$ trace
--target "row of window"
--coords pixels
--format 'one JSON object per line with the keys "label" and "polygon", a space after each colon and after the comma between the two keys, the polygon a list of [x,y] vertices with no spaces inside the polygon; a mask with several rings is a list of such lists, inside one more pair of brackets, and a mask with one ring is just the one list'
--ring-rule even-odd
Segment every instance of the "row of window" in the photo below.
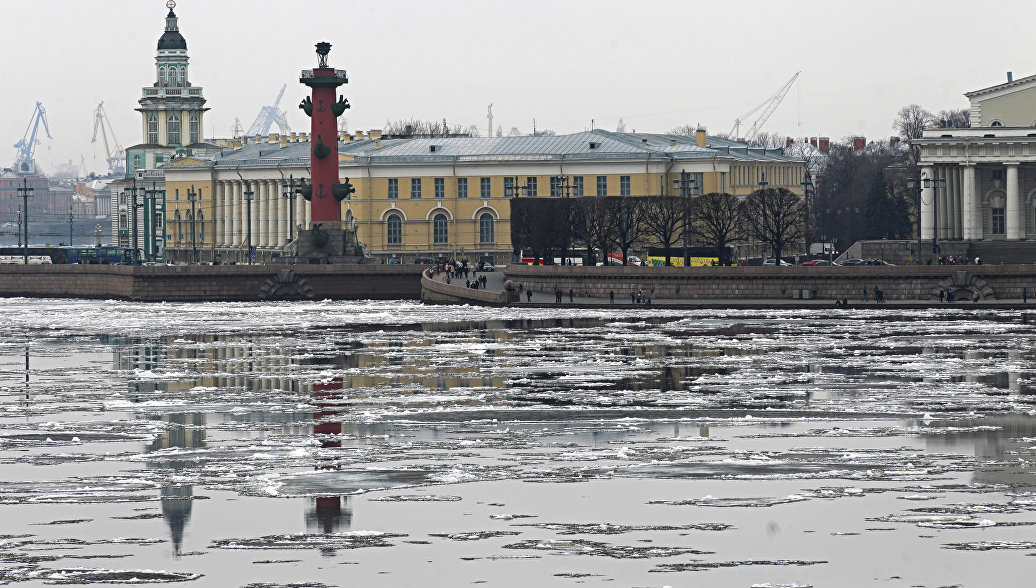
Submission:
{"label": "row of window", "polygon": [[[184,241],[185,237],[185,231],[189,232],[191,230],[192,216],[191,210],[185,210],[185,217],[187,218],[182,219],[179,210],[175,210],[173,221],[176,226],[176,232],[178,236],[178,241]],[[203,212],[199,209],[195,225],[195,229],[198,233],[196,241],[204,241],[205,237],[205,221]]]}
{"label": "row of window", "polygon": [[[566,178],[550,176],[549,193],[550,197],[571,196],[584,197],[584,176],[571,176]],[[515,177],[503,177],[504,197],[512,197],[522,195],[532,197],[538,196],[538,177],[531,176],[524,179],[526,184],[515,186]],[[410,199],[421,199],[423,192],[423,178],[410,178]],[[456,190],[457,198],[469,198],[469,178],[456,178]],[[491,178],[483,177],[479,179],[479,198],[492,198]],[[387,182],[387,198],[392,199],[399,199],[400,187],[398,178],[389,178]],[[433,192],[435,198],[446,198],[445,178],[433,178]],[[608,196],[608,176],[596,176],[596,196]],[[631,196],[631,176],[619,176],[619,196]]]}
{"label": "row of window", "polygon": [[778,166],[737,166],[734,172],[735,185],[750,186],[757,186],[761,181],[766,181],[771,185],[798,185],[802,180],[802,168],[798,167]]}
{"label": "row of window", "polygon": [[[386,218],[386,244],[391,245],[402,245],[402,219],[400,215],[393,213]],[[479,218],[479,242],[483,244],[493,244],[495,240],[495,219],[491,213],[483,213]],[[438,213],[432,219],[433,244],[445,244],[449,243],[448,234],[448,217],[444,214]]]}
{"label": "row of window", "polygon": [[[167,114],[167,145],[181,145],[181,120],[179,115],[175,114]],[[189,117],[189,144],[200,143],[200,116],[196,113],[191,113]],[[148,129],[148,142],[152,144],[158,144],[159,140],[158,117],[154,114],[149,114],[147,119]]]}
{"label": "row of window", "polygon": [[160,65],[158,73],[158,81],[161,86],[172,86],[181,87],[187,85],[187,71],[186,66],[182,65],[178,67],[176,65],[167,67]]}

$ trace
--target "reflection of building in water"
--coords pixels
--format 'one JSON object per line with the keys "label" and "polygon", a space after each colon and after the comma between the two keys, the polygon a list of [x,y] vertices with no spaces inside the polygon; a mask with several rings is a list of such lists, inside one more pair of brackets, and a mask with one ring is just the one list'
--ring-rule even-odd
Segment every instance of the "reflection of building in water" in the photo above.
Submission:
{"label": "reflection of building in water", "polygon": [[[1019,490],[1036,491],[1036,470],[1031,466],[1036,459],[1031,439],[1036,436],[1036,416],[1017,415],[992,415],[979,419],[937,421],[928,426],[934,429],[947,428],[945,433],[938,432],[925,434],[926,448],[930,451],[944,451],[948,449],[956,453],[973,452],[977,462],[973,482],[988,484],[1007,484]],[[974,431],[973,427],[983,427]]]}
{"label": "reflection of building in water", "polygon": [[[157,416],[152,419],[165,421],[168,425],[165,433],[153,441],[147,449],[148,453],[171,448],[181,448],[185,449],[205,447],[205,415],[201,413],[179,413]],[[164,486],[161,490],[161,505],[163,517],[169,526],[174,554],[180,554],[185,530],[191,516],[193,500],[193,486],[188,485],[180,486]],[[180,471],[198,466],[192,459],[172,459],[158,462],[157,467]]]}
{"label": "reflection of building in water", "polygon": [[305,515],[307,529],[314,530],[327,534],[349,529],[351,525],[352,511],[348,496],[324,496],[311,499],[311,503]]}

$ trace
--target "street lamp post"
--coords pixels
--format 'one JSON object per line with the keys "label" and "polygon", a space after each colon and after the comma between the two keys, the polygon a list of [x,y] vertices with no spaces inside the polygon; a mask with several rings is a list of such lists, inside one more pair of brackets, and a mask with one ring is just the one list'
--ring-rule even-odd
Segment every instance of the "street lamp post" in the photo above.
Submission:
{"label": "street lamp post", "polygon": [[73,244],[73,223],[74,219],[73,208],[70,204],[68,217],[69,223],[69,244],[70,248]]}
{"label": "street lamp post", "polygon": [[[804,180],[800,183],[803,189],[803,193],[805,206],[805,244],[805,254],[809,257],[811,244],[813,213],[813,200],[815,196],[815,189],[808,168],[805,173]],[[826,241],[824,246],[826,249]]]}
{"label": "street lamp post", "polygon": [[680,191],[680,196],[685,198],[682,208],[683,214],[682,239],[684,263],[684,267],[690,267],[690,257],[688,248],[689,224],[689,211],[692,193],[696,185],[696,180],[691,178],[690,173],[682,170],[680,174],[680,178],[673,180],[674,187],[678,187]]}
{"label": "street lamp post", "polygon": [[246,190],[243,192],[243,196],[246,202],[247,236],[246,244],[247,248],[248,264],[252,265],[251,227],[251,204],[254,196],[254,192],[250,190],[250,183],[246,182],[245,186]]}
{"label": "street lamp post", "polygon": [[28,186],[27,182],[27,178],[23,178],[23,187],[15,189],[23,199],[23,205],[22,209],[24,213],[22,221],[23,239],[23,260],[24,264],[28,265],[28,229],[29,217],[27,205],[28,198],[33,196],[34,188]]}
{"label": "street lamp post", "polygon": [[558,189],[561,194],[557,194],[566,198],[570,197],[571,188],[570,183],[570,176],[566,175],[559,175],[554,177]]}
{"label": "street lamp post", "polygon": [[131,242],[130,246],[134,251],[133,257],[136,257],[136,251],[138,248],[138,223],[137,200],[137,191],[136,178],[133,178],[132,182],[132,186],[130,190],[131,194]]}
{"label": "street lamp post", "polygon": [[922,182],[925,188],[931,187],[933,190],[932,200],[933,198],[933,254],[937,256],[940,252],[938,241],[938,193],[940,186],[945,190],[946,178],[923,178]]}
{"label": "street lamp post", "polygon": [[[768,183],[766,179],[765,171],[761,173],[761,180],[758,182],[760,194],[760,202],[763,218],[763,235],[765,236],[769,234],[767,212],[767,205],[765,197],[765,193],[767,189]],[[763,261],[765,261],[765,242],[763,245]],[[781,262],[778,258],[775,263],[778,268]]]}
{"label": "street lamp post", "polygon": [[504,193],[505,197],[510,198],[519,197],[523,190],[528,196],[529,190],[529,186],[527,182],[525,185],[519,185],[519,177],[514,175],[512,186],[505,186]]}
{"label": "street lamp post", "polygon": [[17,212],[17,231],[18,247],[20,248],[22,245],[22,231],[23,213],[20,208]]}
{"label": "street lamp post", "polygon": [[289,230],[287,242],[294,241],[294,229],[295,223],[294,218],[295,198],[302,190],[306,183],[304,177],[297,182],[294,180],[293,175],[289,175],[289,181],[282,184],[282,197],[289,199]]}
{"label": "street lamp post", "polygon": [[198,195],[193,184],[187,192],[187,197],[190,204],[191,237],[192,247],[191,265],[196,264],[198,260],[195,219],[195,202]]}

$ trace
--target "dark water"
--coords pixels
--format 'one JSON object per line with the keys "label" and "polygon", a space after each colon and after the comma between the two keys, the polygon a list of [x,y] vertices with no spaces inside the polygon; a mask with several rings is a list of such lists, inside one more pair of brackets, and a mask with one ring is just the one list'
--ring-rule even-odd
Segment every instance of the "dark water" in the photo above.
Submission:
{"label": "dark water", "polygon": [[490,585],[725,586],[1026,586],[1036,544],[1034,330],[1015,313],[950,309],[923,311],[720,311],[506,310],[380,302],[354,303],[150,305],[16,299],[0,305],[0,585],[188,583],[201,586],[419,586]]}

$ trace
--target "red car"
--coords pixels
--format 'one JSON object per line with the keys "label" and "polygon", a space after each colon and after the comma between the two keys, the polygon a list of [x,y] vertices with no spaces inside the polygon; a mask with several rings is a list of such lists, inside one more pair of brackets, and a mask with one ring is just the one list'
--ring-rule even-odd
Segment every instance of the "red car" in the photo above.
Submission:
{"label": "red car", "polygon": [[839,264],[822,259],[816,259],[814,260],[809,260],[802,263],[803,266],[836,266]]}

